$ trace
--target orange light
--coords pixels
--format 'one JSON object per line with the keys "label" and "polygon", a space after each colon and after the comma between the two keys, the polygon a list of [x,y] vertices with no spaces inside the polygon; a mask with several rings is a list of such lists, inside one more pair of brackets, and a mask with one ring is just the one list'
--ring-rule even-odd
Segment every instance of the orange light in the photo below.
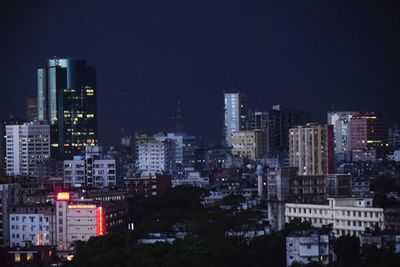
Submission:
{"label": "orange light", "polygon": [[68,207],[72,209],[92,209],[96,208],[96,205],[69,205]]}
{"label": "orange light", "polygon": [[70,193],[68,192],[59,192],[57,195],[57,200],[60,201],[69,201],[70,199]]}

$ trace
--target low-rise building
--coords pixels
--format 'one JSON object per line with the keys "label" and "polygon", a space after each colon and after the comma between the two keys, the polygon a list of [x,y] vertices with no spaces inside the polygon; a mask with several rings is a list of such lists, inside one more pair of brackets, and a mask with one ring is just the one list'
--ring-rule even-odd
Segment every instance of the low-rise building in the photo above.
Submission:
{"label": "low-rise building", "polygon": [[210,182],[208,177],[203,177],[200,173],[195,171],[194,168],[185,168],[183,177],[174,177],[172,180],[172,187],[180,186],[181,185],[187,185],[205,188],[209,186]]}
{"label": "low-rise building", "polygon": [[10,242],[10,247],[19,246],[23,242],[28,241],[35,245],[55,245],[55,209],[53,205],[39,205],[24,206],[15,206],[10,208],[9,220]]}
{"label": "low-rise building", "polygon": [[367,229],[374,229],[377,225],[381,230],[385,229],[384,212],[382,208],[378,208],[372,207],[372,199],[368,198],[364,199],[360,198],[328,198],[329,204],[325,205],[286,203],[285,206],[285,219],[287,223],[296,218],[298,218],[304,221],[309,221],[315,227],[321,227],[325,225],[332,225],[333,232],[335,236],[352,235],[358,236]]}
{"label": "low-rise building", "polygon": [[289,234],[286,238],[286,266],[290,266],[294,263],[307,264],[311,262],[319,262],[323,266],[328,266],[333,260],[333,253],[332,248],[331,237],[329,231],[315,230],[309,230],[305,231],[296,231]]}

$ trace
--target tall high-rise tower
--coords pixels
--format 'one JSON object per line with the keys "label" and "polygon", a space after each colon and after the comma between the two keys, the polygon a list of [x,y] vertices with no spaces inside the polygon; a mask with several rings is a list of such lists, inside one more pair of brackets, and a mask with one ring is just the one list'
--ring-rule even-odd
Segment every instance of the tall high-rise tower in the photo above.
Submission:
{"label": "tall high-rise tower", "polygon": [[240,93],[224,93],[224,106],[225,110],[224,119],[224,125],[225,145],[230,146],[233,144],[231,139],[234,132],[240,131],[246,129],[247,115],[245,100],[245,95]]}
{"label": "tall high-rise tower", "polygon": [[86,145],[93,146],[97,144],[97,122],[96,87],[96,72],[94,67],[88,67],[85,60],[71,59],[49,59],[47,67],[38,69],[37,73],[38,77],[38,120],[47,120],[51,127],[51,148],[52,156],[61,159],[70,159],[75,155],[84,154]]}

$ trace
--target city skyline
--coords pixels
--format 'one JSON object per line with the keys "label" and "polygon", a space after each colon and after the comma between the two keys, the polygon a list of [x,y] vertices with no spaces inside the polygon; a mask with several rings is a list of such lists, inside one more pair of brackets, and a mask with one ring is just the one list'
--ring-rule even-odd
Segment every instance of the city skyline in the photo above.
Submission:
{"label": "city skyline", "polygon": [[294,2],[290,5],[260,2],[214,1],[203,5],[178,2],[168,5],[159,2],[109,3],[105,1],[85,2],[57,2],[43,1],[36,3],[22,1],[17,3],[2,3],[0,34],[9,37],[2,42],[0,72],[3,76],[0,112],[4,117],[13,114],[21,116],[26,112],[19,107],[24,106],[26,97],[36,95],[36,69],[55,56],[62,58],[84,58],[98,70],[99,141],[103,144],[112,144],[118,139],[122,125],[126,132],[154,132],[173,128],[174,122],[170,119],[175,115],[177,101],[181,101],[182,117],[185,132],[202,135],[203,139],[217,143],[222,139],[222,118],[208,119],[222,110],[223,93],[239,90],[247,94],[249,106],[266,109],[275,104],[311,111],[314,122],[325,122],[327,111],[334,105],[337,110],[373,111],[383,113],[392,121],[398,121],[400,110],[396,105],[396,91],[399,87],[398,64],[400,42],[397,34],[400,22],[397,12],[399,3],[387,2],[383,5],[347,3],[319,3],[304,5]]}

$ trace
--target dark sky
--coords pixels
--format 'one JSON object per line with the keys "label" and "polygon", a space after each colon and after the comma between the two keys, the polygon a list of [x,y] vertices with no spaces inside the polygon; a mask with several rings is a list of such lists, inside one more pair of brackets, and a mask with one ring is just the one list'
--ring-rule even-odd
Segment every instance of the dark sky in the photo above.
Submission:
{"label": "dark sky", "polygon": [[380,111],[392,121],[400,121],[400,1],[217,1],[166,1],[71,0],[67,1],[0,1],[0,117],[6,117],[10,114],[25,115],[25,97],[36,95],[36,68],[45,65],[48,58],[55,57],[84,58],[97,69],[99,127],[100,139],[104,145],[116,142],[122,125],[129,131],[155,132],[173,127],[172,119],[178,98],[182,103],[184,128],[189,133],[201,134],[205,140],[216,140],[222,131],[222,92],[239,89],[247,94],[251,106],[264,110],[275,104],[310,110],[315,121],[325,121],[327,110],[334,104],[337,109]]}

